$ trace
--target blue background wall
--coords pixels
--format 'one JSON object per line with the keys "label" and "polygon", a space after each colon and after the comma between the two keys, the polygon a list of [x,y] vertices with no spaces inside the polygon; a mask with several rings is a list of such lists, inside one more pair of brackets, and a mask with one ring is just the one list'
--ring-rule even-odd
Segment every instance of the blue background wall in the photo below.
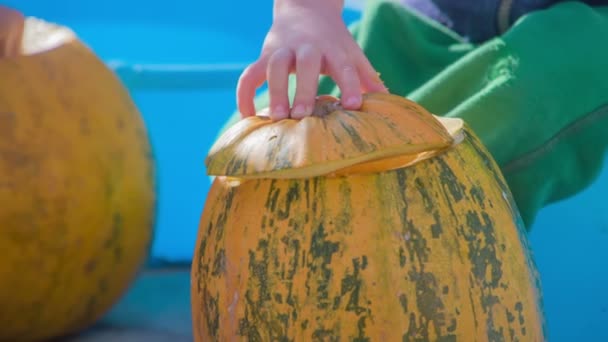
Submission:
{"label": "blue background wall", "polygon": [[[232,1],[174,0],[166,3],[146,1],[113,0],[100,2],[76,0],[9,0],[2,3],[21,9],[27,14],[69,25],[111,66],[119,62],[128,66],[132,64],[196,64],[199,70],[226,70],[222,77],[214,76],[217,82],[206,89],[143,89],[133,85],[131,90],[148,126],[157,159],[159,176],[159,207],[156,240],[153,247],[153,257],[171,261],[190,261],[200,214],[209,185],[203,164],[205,156],[219,128],[235,108],[234,87],[241,67],[255,59],[271,20],[272,1]],[[548,207],[542,211],[530,236],[542,277],[547,316],[553,341],[608,341],[608,246],[608,206],[604,197],[608,184],[608,172],[604,172],[598,181],[586,191],[575,197]],[[348,11],[345,16],[349,22],[358,15]]]}

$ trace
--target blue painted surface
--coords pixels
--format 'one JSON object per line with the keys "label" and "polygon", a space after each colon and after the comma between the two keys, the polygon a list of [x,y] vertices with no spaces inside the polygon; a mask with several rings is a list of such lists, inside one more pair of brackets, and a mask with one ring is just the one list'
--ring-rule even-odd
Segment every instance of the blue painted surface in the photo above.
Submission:
{"label": "blue painted surface", "polygon": [[545,300],[545,307],[551,341],[565,342],[578,341],[608,342],[608,265],[608,204],[606,200],[606,189],[608,189],[608,160],[604,166],[604,171],[596,182],[590,187],[576,196],[544,208],[541,212],[530,235],[530,240],[535,254],[535,258],[541,275]]}
{"label": "blue painted surface", "polygon": [[[235,2],[221,2],[174,0],[169,5],[158,2],[128,1],[113,0],[97,2],[75,0],[41,1],[8,0],[4,4],[20,9],[26,14],[69,26],[102,58],[112,64],[118,61],[126,65],[127,70],[132,64],[184,64],[195,63],[209,66],[229,64],[243,65],[255,59],[271,20],[272,1],[238,1],[239,9],[235,8]],[[132,89],[132,95],[141,111],[148,128],[156,156],[159,186],[159,196],[156,238],[153,247],[153,256],[171,261],[189,260],[192,255],[199,217],[209,185],[204,165],[204,158],[218,130],[235,108],[234,91],[238,74],[234,72],[229,77],[224,78],[219,87],[205,90],[184,90]],[[247,28],[236,23],[248,22]]]}
{"label": "blue painted surface", "polygon": [[[21,10],[26,14],[69,26],[102,58],[110,65],[123,65],[116,70],[127,79],[135,76],[138,82],[129,82],[133,97],[141,111],[149,131],[157,161],[159,188],[159,197],[156,238],[153,247],[154,257],[169,261],[188,261],[192,256],[199,218],[210,183],[204,165],[204,158],[218,131],[235,109],[235,86],[242,67],[255,60],[271,21],[272,1],[247,1],[213,2],[198,0],[173,0],[170,7],[159,2],[121,1],[113,0],[96,3],[76,0],[34,1],[8,0],[5,4]],[[133,75],[134,65],[142,65],[160,71]],[[211,79],[215,80],[210,88],[194,89],[190,86]],[[176,89],[166,69],[167,64],[173,67],[177,82],[181,83]],[[197,75],[188,75],[189,71],[179,70],[180,65],[194,70]],[[348,22],[358,15],[348,12],[344,15]],[[164,85],[170,89],[158,89]]]}
{"label": "blue painted surface", "polygon": [[[210,76],[209,71],[199,71],[213,65],[221,69],[228,63],[232,71],[216,78],[217,88],[164,90],[139,87],[132,89],[132,94],[143,114],[155,149],[159,174],[159,194],[158,231],[153,249],[154,256],[172,261],[190,260],[200,214],[209,185],[203,162],[207,151],[220,127],[235,108],[234,89],[239,66],[255,60],[271,19],[271,1],[231,1],[175,0],[163,5],[159,2],[113,0],[100,2],[69,0],[46,1],[42,0],[4,0],[4,4],[18,8],[28,14],[69,25],[103,58],[111,64],[118,60],[126,66],[125,75],[129,74],[129,65],[195,64],[202,77]],[[591,188],[575,197],[548,207],[541,212],[530,237],[543,282],[546,310],[552,341],[608,341],[608,239],[608,208],[604,194],[608,186],[608,172],[604,172],[600,178]],[[357,14],[347,13],[347,19],[352,20]],[[145,82],[162,84],[167,79]],[[185,80],[185,88],[193,82]]]}

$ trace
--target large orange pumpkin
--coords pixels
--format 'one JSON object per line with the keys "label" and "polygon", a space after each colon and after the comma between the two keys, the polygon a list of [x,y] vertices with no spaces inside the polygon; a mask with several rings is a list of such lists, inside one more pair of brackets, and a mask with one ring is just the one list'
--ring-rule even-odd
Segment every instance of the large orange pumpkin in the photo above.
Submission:
{"label": "large orange pumpkin", "polygon": [[242,120],[226,130],[213,147],[207,159],[208,173],[216,176],[204,207],[192,270],[192,307],[195,341],[542,341],[545,337],[538,278],[518,213],[500,170],[472,131],[459,119],[436,118],[414,103],[395,95],[367,94],[359,111],[342,111],[336,98],[320,97],[316,105],[317,115],[298,120],[273,121],[261,115]]}
{"label": "large orange pumpkin", "polygon": [[140,114],[120,81],[69,29],[34,18],[24,19],[20,14],[5,7],[0,7],[0,18],[7,19],[0,26],[0,87],[0,316],[0,341],[38,340],[73,333],[90,325],[108,310],[130,284],[146,257],[152,237],[155,201],[153,160],[146,130]]}

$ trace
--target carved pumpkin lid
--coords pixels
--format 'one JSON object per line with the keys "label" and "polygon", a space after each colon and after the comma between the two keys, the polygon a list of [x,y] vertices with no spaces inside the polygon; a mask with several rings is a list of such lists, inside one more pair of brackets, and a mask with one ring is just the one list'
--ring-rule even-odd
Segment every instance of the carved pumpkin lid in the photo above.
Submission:
{"label": "carved pumpkin lid", "polygon": [[460,119],[445,119],[436,117],[412,101],[396,95],[375,93],[364,95],[362,107],[356,111],[348,111],[341,108],[337,98],[329,96],[318,96],[313,115],[299,120],[289,119],[274,121],[262,113],[241,120],[229,128],[213,145],[206,160],[208,174],[238,178],[301,178],[325,175],[340,175],[369,172],[380,172],[405,166],[440,153],[452,145],[463,124]]}
{"label": "carved pumpkin lid", "polygon": [[33,17],[25,17],[18,11],[2,5],[0,5],[0,58],[13,58],[24,55],[27,56],[36,54],[53,49],[61,45],[76,39],[76,36],[73,31],[65,27],[47,22],[43,20]]}

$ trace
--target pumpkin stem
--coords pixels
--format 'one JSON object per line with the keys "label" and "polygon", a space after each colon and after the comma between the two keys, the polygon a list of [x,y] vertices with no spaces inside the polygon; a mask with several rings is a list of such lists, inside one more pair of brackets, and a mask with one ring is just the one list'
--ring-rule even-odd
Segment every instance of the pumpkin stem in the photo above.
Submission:
{"label": "pumpkin stem", "polygon": [[316,102],[312,114],[314,116],[323,117],[335,111],[342,110],[342,107],[339,101],[336,97],[328,95],[321,95],[316,98]]}
{"label": "pumpkin stem", "polygon": [[25,24],[25,19],[22,13],[5,6],[0,5],[0,58],[6,58],[15,57],[21,55],[22,40]]}

